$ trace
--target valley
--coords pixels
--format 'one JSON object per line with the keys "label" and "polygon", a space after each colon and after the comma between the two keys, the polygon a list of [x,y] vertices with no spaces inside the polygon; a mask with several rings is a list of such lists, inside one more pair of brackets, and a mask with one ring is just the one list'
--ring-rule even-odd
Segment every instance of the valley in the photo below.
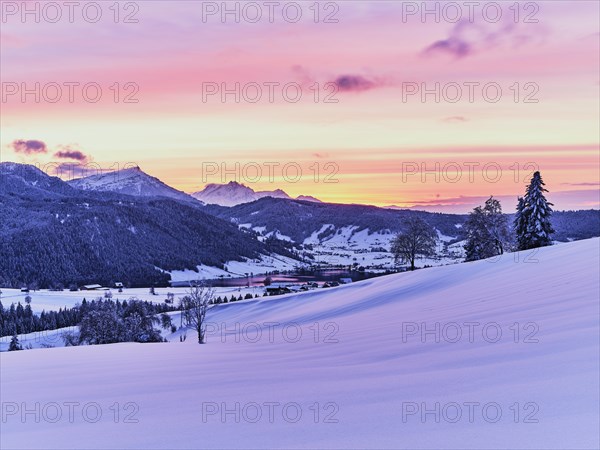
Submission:
{"label": "valley", "polygon": [[[412,218],[421,218],[438,233],[435,256],[418,258],[418,267],[453,264],[464,260],[464,232],[462,227],[468,216],[381,208],[368,205],[347,205],[265,196],[249,202],[226,206],[204,203],[165,184],[136,167],[66,182],[46,174],[32,166],[0,162],[0,234],[3,238],[0,244],[4,258],[0,260],[0,286],[19,288],[26,284],[43,288],[100,283],[108,286],[119,280],[132,287],[164,286],[195,280],[245,277],[249,274],[263,274],[279,271],[296,272],[307,269],[348,269],[379,273],[401,269],[390,252],[390,240],[405,228],[406,221]],[[554,212],[555,242],[566,242],[600,235],[600,210]],[[250,188],[229,183],[224,191],[239,200],[238,191]]]}

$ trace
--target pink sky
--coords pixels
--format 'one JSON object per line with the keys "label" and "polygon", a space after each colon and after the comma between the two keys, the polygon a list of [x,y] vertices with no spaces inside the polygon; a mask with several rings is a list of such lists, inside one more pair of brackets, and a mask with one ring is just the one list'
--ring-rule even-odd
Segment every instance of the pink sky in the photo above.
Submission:
{"label": "pink sky", "polygon": [[[229,16],[224,24],[217,15],[202,18],[203,2],[137,2],[136,23],[123,23],[125,3],[116,24],[110,2],[101,2],[103,17],[96,23],[87,23],[78,10],[69,24],[66,6],[58,23],[48,23],[43,14],[38,24],[32,16],[8,15],[7,3],[34,9],[37,2],[2,2],[1,75],[3,86],[0,159],[34,163],[74,161],[68,155],[109,168],[134,163],[173,186],[186,191],[200,190],[206,182],[241,181],[257,190],[282,188],[292,195],[304,194],[335,202],[409,206],[465,211],[490,194],[509,200],[522,192],[533,166],[540,169],[557,207],[567,209],[599,207],[600,38],[598,2],[537,2],[537,12],[521,3],[518,24],[514,19],[513,2],[501,2],[503,17],[495,24],[476,7],[473,22],[462,2],[463,21],[456,23],[415,15],[403,20],[403,2],[337,2],[336,23],[313,23],[312,2],[302,2],[302,20],[289,24],[276,8],[273,24],[267,20],[268,10],[263,8],[263,20],[253,24]],[[274,100],[269,102],[266,87],[258,103],[215,95],[203,98],[203,82],[234,87],[236,82],[242,86],[248,83],[297,83],[302,89],[302,99],[295,103],[284,100],[280,87],[274,88]],[[96,104],[84,101],[80,88],[74,88],[74,102],[68,102],[66,87],[57,103],[9,94],[12,87],[35,89],[36,82],[54,97],[50,83],[98,83],[103,97]],[[445,89],[443,97],[407,95],[414,86],[433,89],[438,82]],[[497,103],[487,102],[480,87],[488,83],[503,88]],[[25,151],[19,140],[43,141],[46,152]],[[123,103],[127,82],[137,84],[136,103]],[[336,103],[324,103],[329,83],[337,83]],[[204,169],[213,163],[231,171],[208,176]],[[438,167],[442,174],[422,177],[421,167],[430,172]],[[321,19],[334,8],[321,1]],[[461,98],[454,103],[455,85],[463,89]],[[467,84],[478,83],[469,102]],[[120,101],[114,102],[114,84],[119,83]],[[279,161],[270,180],[266,167]],[[265,168],[255,183],[255,166]],[[531,12],[538,23],[523,23]],[[314,96],[316,82],[320,88],[318,102]]]}

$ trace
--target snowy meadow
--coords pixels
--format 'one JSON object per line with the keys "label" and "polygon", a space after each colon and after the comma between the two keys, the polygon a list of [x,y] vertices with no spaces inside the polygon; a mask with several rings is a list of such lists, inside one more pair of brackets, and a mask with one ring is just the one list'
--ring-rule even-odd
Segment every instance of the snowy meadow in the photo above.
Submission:
{"label": "snowy meadow", "polygon": [[600,395],[598,390],[599,338],[598,315],[600,238],[539,249],[532,260],[529,250],[499,258],[392,275],[331,289],[217,305],[207,311],[207,345],[198,345],[191,329],[167,334],[168,343],[142,344],[131,343],[31,350],[1,354],[2,418],[2,448],[270,448],[274,447],[417,448],[597,448]]}

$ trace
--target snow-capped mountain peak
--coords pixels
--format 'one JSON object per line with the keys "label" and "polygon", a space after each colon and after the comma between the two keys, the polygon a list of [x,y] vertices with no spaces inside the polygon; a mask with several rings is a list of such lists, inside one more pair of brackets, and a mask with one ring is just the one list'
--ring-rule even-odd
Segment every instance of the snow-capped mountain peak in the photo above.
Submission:
{"label": "snow-capped mountain peak", "polygon": [[[272,197],[276,198],[293,199],[286,192],[280,189],[276,189],[272,191],[255,191],[251,188],[234,180],[226,184],[217,184],[215,183],[209,184],[201,191],[190,194],[195,198],[207,204],[217,204],[223,206],[234,206],[239,204],[252,202],[265,197]],[[303,200],[309,197],[301,196]],[[319,201],[311,197],[315,201]]]}
{"label": "snow-capped mountain peak", "polygon": [[256,194],[262,197],[267,196],[273,197],[276,198],[286,198],[290,199],[291,198],[286,192],[281,189],[276,189],[273,191],[257,191]]}
{"label": "snow-capped mountain peak", "polygon": [[84,190],[101,191],[107,191],[136,196],[149,197],[165,197],[188,202],[194,202],[193,198],[187,194],[171,187],[164,183],[160,180],[146,173],[137,166],[117,171],[94,175],[69,181],[70,185],[78,189]]}

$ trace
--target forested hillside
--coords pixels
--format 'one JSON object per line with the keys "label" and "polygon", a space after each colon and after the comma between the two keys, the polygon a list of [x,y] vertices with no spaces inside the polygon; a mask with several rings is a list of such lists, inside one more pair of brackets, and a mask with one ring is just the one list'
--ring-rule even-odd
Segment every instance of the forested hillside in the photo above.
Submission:
{"label": "forested hillside", "polygon": [[[257,257],[270,252],[269,246],[258,241],[253,234],[238,230],[236,226],[204,212],[199,208],[169,199],[132,197],[104,192],[100,193],[80,191],[71,187],[57,178],[50,177],[33,167],[3,163],[0,167],[0,286],[19,287],[23,284],[35,283],[42,287],[61,285],[94,283],[107,284],[118,280],[132,286],[168,283],[169,275],[161,271],[192,269],[201,264],[221,267],[228,261]],[[279,252],[287,251],[278,244]]]}
{"label": "forested hillside", "polygon": [[[351,226],[357,227],[355,231],[368,229],[372,232],[380,232],[388,230],[393,233],[403,230],[407,219],[411,217],[420,217],[447,237],[453,237],[456,241],[464,239],[462,226],[469,215],[435,213],[411,210],[397,210],[365,205],[350,205],[321,203],[271,198],[264,198],[257,201],[230,207],[207,205],[204,210],[221,218],[232,220],[240,224],[250,224],[254,227],[266,227],[265,232],[277,231],[299,243],[315,232],[323,230],[319,238],[324,240],[332,236],[341,228]],[[600,210],[582,210],[580,211],[555,211],[550,219],[556,231],[552,239],[560,241],[577,240],[600,236]],[[503,208],[508,220],[512,225],[514,205],[504,204]],[[333,227],[322,229],[326,225],[333,225]]]}
{"label": "forested hillside", "polygon": [[[421,217],[445,235],[450,236],[460,236],[460,226],[466,219],[466,215],[461,215],[434,213],[419,211],[386,209],[368,205],[348,205],[310,202],[306,201],[269,198],[264,198],[252,203],[243,204],[229,208],[216,205],[207,205],[204,210],[222,218],[232,219],[241,224],[250,223],[255,227],[266,227],[267,231],[277,230],[282,234],[291,238],[296,242],[301,242],[314,232],[322,229],[326,225],[332,225],[337,229],[349,226],[357,227],[356,231],[368,229],[372,232],[388,230],[395,232],[403,230],[405,219],[409,217]],[[322,238],[326,238],[329,231],[325,230]],[[329,233],[334,234],[336,229],[330,229]]]}

